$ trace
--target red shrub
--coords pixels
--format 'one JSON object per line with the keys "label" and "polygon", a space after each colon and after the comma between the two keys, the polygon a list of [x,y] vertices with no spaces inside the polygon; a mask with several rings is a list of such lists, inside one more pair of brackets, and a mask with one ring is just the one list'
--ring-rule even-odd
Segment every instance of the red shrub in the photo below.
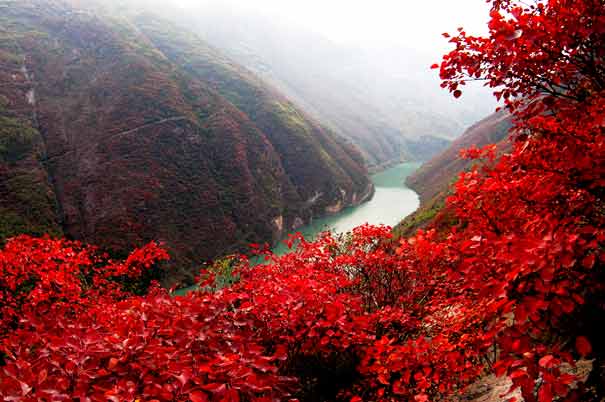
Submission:
{"label": "red shrub", "polygon": [[[0,374],[0,394],[7,400],[145,400],[190,401],[286,400],[297,397],[310,400],[428,401],[456,393],[488,371],[508,375],[527,401],[577,400],[590,398],[588,386],[573,387],[576,378],[562,368],[580,357],[596,357],[593,370],[599,377],[604,355],[599,324],[605,303],[603,274],[605,237],[605,11],[601,0],[549,0],[529,7],[515,1],[493,1],[489,38],[468,37],[462,29],[451,41],[456,47],[440,66],[444,83],[458,98],[467,79],[486,79],[517,117],[513,151],[487,166],[462,174],[448,205],[459,223],[447,233],[421,232],[392,249],[388,228],[364,226],[355,230],[351,238],[337,241],[328,234],[313,243],[302,241],[296,251],[253,269],[244,263],[232,274],[240,279],[231,286],[215,291],[210,275],[199,292],[177,298],[154,286],[142,297],[128,291],[152,263],[167,257],[155,244],[134,253],[124,262],[110,262],[78,243],[22,237],[10,241],[0,254],[0,341],[5,355]],[[468,151],[470,157],[490,156],[490,149]]]}

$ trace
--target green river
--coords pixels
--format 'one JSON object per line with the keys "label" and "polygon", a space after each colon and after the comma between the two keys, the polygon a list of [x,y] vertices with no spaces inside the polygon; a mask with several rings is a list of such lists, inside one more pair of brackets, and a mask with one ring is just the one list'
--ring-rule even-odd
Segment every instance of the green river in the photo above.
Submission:
{"label": "green river", "polygon": [[[313,239],[317,234],[329,230],[338,233],[347,232],[358,226],[366,223],[373,224],[382,224],[393,226],[400,222],[405,217],[415,211],[419,206],[419,199],[417,194],[405,185],[405,179],[421,165],[418,163],[403,163],[371,176],[376,190],[374,196],[370,201],[355,207],[349,207],[337,214],[323,218],[316,219],[310,224],[297,229],[309,240]],[[274,253],[280,255],[285,253],[289,250],[285,244],[281,243],[273,249]]]}

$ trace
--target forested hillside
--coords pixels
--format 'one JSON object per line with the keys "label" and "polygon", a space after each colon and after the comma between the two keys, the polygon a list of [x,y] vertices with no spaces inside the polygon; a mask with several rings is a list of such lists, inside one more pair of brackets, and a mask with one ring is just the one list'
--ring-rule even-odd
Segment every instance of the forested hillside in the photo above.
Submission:
{"label": "forested hillside", "polygon": [[[391,227],[364,225],[341,237],[328,232],[311,242],[292,235],[287,242],[297,248],[280,257],[259,249],[267,264],[252,265],[246,256],[233,256],[202,268],[198,277],[199,288],[180,297],[151,280],[170,255],[155,241],[116,259],[93,246],[64,239],[15,236],[0,249],[0,399],[14,401],[168,402],[432,402],[450,401],[555,402],[602,401],[605,398],[605,346],[603,342],[603,317],[605,316],[605,6],[601,0],[546,0],[532,3],[520,0],[492,0],[487,35],[478,38],[462,29],[447,35],[453,48],[436,66],[445,89],[459,99],[469,80],[482,80],[503,100],[512,122],[510,147],[500,149],[492,144],[462,152],[473,164],[458,177],[444,208],[452,219],[450,224],[416,232],[394,242]],[[115,49],[93,19],[86,19],[86,30],[95,36],[64,53],[50,40],[44,43],[46,64],[36,58],[27,63],[27,74],[10,71],[22,80],[40,79],[46,68],[77,58],[76,67],[98,53],[104,55]],[[10,140],[0,144],[3,164],[24,166],[40,146],[39,137],[27,127],[16,127]],[[44,9],[46,17],[18,43],[24,51],[58,31],[67,37],[76,16],[52,30],[56,8]],[[39,118],[42,126],[47,111],[37,99],[52,93],[61,105],[68,101],[47,88],[24,85],[27,104],[40,105],[30,118]],[[235,107],[199,83],[202,98],[227,113]],[[170,164],[181,162],[182,149],[162,141],[162,151],[170,152]],[[122,51],[111,73],[118,74],[123,60],[133,64],[138,52]],[[180,99],[194,113],[200,95]],[[93,154],[86,154],[77,167],[94,166]],[[71,114],[58,125],[69,128],[79,115]],[[92,101],[106,95],[101,88],[86,94]],[[52,209],[52,198],[43,198],[41,213]],[[87,119],[105,121],[107,113],[86,114]],[[145,90],[128,99],[135,110]],[[77,83],[80,70],[61,70]],[[198,141],[185,125],[174,128]],[[10,49],[2,48],[4,57],[19,60]],[[177,75],[180,69],[154,52]],[[44,189],[46,176],[38,175],[38,187]],[[137,72],[146,72],[145,58],[137,66]],[[166,169],[178,187],[181,177]],[[67,128],[63,142],[77,136]],[[252,124],[242,112],[237,123]],[[146,130],[146,139],[153,140],[160,135]],[[90,48],[103,37],[107,46]],[[211,125],[203,135],[214,138]],[[154,83],[167,78],[155,73]],[[146,168],[135,179],[144,181]],[[490,390],[495,381],[504,385]]]}
{"label": "forested hillside", "polygon": [[510,150],[512,145],[509,136],[509,132],[512,126],[511,115],[504,110],[491,115],[471,126],[461,137],[457,139],[444,151],[423,164],[420,168],[406,179],[406,184],[415,190],[420,196],[421,206],[393,229],[397,237],[413,235],[418,229],[423,228],[430,224],[446,226],[452,224],[452,217],[444,210],[447,197],[451,195],[455,190],[454,186],[459,177],[460,173],[470,171],[477,161],[465,157],[464,151],[468,149],[480,149],[489,145],[496,145],[496,152],[500,154]]}
{"label": "forested hillside", "polygon": [[317,124],[270,87],[202,42],[195,35],[174,28],[157,17],[119,13],[100,2],[75,2],[47,0],[0,1],[0,134],[0,234],[3,240],[15,234],[63,233],[70,237],[92,243],[118,254],[154,239],[166,243],[174,260],[185,271],[207,259],[247,249],[248,243],[274,242],[301,223],[332,210],[363,201],[372,191],[360,153]]}
{"label": "forested hillside", "polygon": [[[488,92],[475,91],[466,95],[464,103],[454,102],[441,91],[438,82],[431,77],[427,67],[435,61],[420,51],[395,46],[376,49],[359,48],[334,43],[322,36],[254,12],[241,12],[229,1],[207,1],[180,13],[175,13],[171,18],[181,26],[187,26],[199,33],[212,45],[225,51],[234,59],[274,85],[304,110],[324,123],[343,138],[347,138],[361,149],[367,162],[375,167],[404,160],[425,160],[445,149],[450,141],[463,132],[464,128],[494,110],[495,104]],[[167,9],[161,2],[151,2],[157,9]]]}
{"label": "forested hillside", "polygon": [[507,138],[512,125],[510,113],[502,110],[478,122],[465,131],[463,135],[457,139],[444,151],[423,164],[418,170],[408,177],[406,181],[408,185],[418,192],[422,201],[427,201],[454,184],[460,173],[469,170],[475,162],[464,157],[462,151],[473,148],[482,148],[491,144],[498,144],[500,151],[510,151],[510,143]]}

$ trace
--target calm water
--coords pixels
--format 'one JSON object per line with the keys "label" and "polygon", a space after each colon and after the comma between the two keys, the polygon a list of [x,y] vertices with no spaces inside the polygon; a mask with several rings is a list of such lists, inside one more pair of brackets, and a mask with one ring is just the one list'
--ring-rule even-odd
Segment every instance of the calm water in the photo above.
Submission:
{"label": "calm water", "polygon": [[[347,208],[335,215],[315,220],[310,224],[298,229],[307,240],[311,240],[319,233],[329,230],[338,233],[347,232],[358,226],[366,223],[373,224],[384,224],[393,226],[400,222],[403,218],[415,211],[419,206],[419,199],[417,194],[405,185],[405,179],[421,165],[418,163],[402,163],[371,177],[376,189],[375,195],[372,200],[359,206]],[[285,244],[281,243],[273,250],[275,254],[282,254],[289,251]]]}

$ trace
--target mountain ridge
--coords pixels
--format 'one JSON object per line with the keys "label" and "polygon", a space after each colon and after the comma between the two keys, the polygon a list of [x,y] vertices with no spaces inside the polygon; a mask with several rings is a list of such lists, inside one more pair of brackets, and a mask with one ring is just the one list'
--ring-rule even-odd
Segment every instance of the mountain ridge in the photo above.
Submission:
{"label": "mountain ridge", "polygon": [[461,158],[460,151],[473,147],[480,148],[494,143],[499,154],[510,150],[509,132],[512,126],[512,116],[505,110],[491,114],[470,127],[444,151],[423,164],[420,168],[406,178],[406,184],[419,194],[421,204],[418,210],[404,219],[393,229],[397,238],[404,236],[413,236],[417,230],[431,225],[435,227],[447,227],[452,224],[452,217],[447,212],[443,213],[447,198],[453,190],[453,185],[456,181],[460,173],[471,169],[477,161]]}
{"label": "mountain ridge", "polygon": [[340,136],[347,139],[360,148],[371,169],[405,160],[426,160],[446,147],[468,124],[491,111],[492,97],[471,96],[472,91],[466,96],[469,106],[454,102],[441,91],[429,68],[432,61],[428,58],[402,50],[404,55],[398,55],[399,49],[372,52],[335,44],[320,35],[289,26],[254,12],[240,13],[229,2],[218,4],[211,2],[188,11],[187,17],[177,16],[171,18],[186,26],[191,26],[207,41],[273,85],[312,116],[327,125]]}
{"label": "mountain ridge", "polygon": [[[168,281],[191,280],[193,265],[224,254],[246,250],[249,242],[276,242],[287,232],[312,218],[358,202],[372,187],[358,151],[322,128],[261,81],[225,59],[217,60],[214,52],[208,53],[194,35],[178,43],[175,34],[150,17],[111,13],[94,1],[2,0],[0,23],[0,94],[4,105],[0,110],[1,118],[16,120],[20,127],[15,135],[31,131],[31,145],[19,156],[19,146],[12,145],[6,154],[19,160],[0,160],[0,211],[15,222],[3,230],[5,238],[17,233],[59,233],[101,246],[118,254],[153,239],[166,243],[180,272]],[[24,207],[11,197],[10,180],[26,162],[36,178],[32,192],[46,197],[25,197],[30,206]],[[245,111],[236,104],[238,95],[256,103]],[[179,52],[188,53],[195,63],[188,68]],[[30,223],[41,222],[40,228],[27,228]],[[222,85],[213,82],[213,78],[224,77]],[[11,125],[3,124],[0,130],[8,130]]]}

